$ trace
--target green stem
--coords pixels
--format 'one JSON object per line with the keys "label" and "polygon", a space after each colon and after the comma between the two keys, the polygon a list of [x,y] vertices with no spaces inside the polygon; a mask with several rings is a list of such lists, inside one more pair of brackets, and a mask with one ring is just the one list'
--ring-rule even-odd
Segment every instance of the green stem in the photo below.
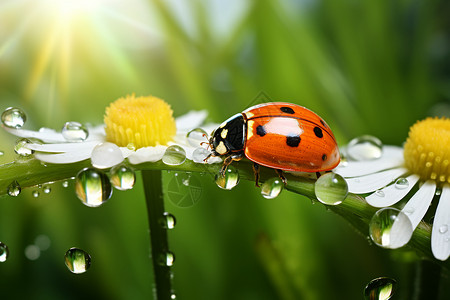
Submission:
{"label": "green stem", "polygon": [[431,300],[438,299],[439,293],[439,286],[441,275],[441,267],[433,262],[426,260],[421,260],[417,262],[416,271],[416,275],[414,287],[415,287],[414,291],[413,300]]}
{"label": "green stem", "polygon": [[[62,180],[74,177],[82,168],[90,166],[90,161],[85,161],[77,163],[60,165],[50,164],[45,166],[35,159],[30,159],[23,162],[16,162],[0,165],[0,195],[5,195],[9,184],[15,180],[17,180],[23,189],[41,184]],[[362,235],[368,236],[368,225],[373,215],[377,209],[367,204],[363,196],[349,194],[344,202],[336,206],[327,206],[327,208],[341,216],[354,226]],[[415,230],[408,246],[413,249],[422,257],[428,258],[446,269],[450,269],[450,260],[442,261],[435,260],[431,250],[431,226],[422,221]],[[180,166],[170,166],[166,165],[160,161],[155,163],[146,163],[131,166],[136,170],[158,170],[156,171],[166,170],[208,173],[213,174],[217,174],[221,168],[221,164],[215,164],[207,165],[194,163],[188,160]],[[292,192],[306,196],[312,199],[316,199],[314,191],[315,180],[285,174],[288,181],[286,189]],[[233,165],[239,172],[241,180],[248,180],[253,181],[254,179],[251,163],[247,161],[241,161],[233,164]],[[261,182],[277,175],[271,169],[263,168],[261,171]]]}
{"label": "green stem", "polygon": [[168,242],[167,229],[161,224],[161,220],[165,211],[164,207],[164,203],[162,185],[161,171],[157,170],[143,170],[142,175],[146,201],[150,232],[151,249],[156,289],[156,299],[161,300],[166,300],[171,299],[171,293],[172,295],[170,268],[166,263],[166,259],[165,258],[169,249]]}

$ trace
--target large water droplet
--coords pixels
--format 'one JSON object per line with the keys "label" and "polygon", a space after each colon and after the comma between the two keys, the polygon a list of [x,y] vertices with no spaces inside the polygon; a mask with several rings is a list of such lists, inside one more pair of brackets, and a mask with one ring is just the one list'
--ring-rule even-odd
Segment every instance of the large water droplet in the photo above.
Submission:
{"label": "large water droplet", "polygon": [[100,171],[93,168],[85,168],[78,173],[76,177],[75,186],[75,190],[78,197],[86,206],[93,207],[97,207],[101,205],[105,202],[111,197],[112,193],[112,189],[110,181],[106,174]]}
{"label": "large water droplet", "polygon": [[280,194],[284,187],[284,184],[280,178],[276,177],[275,177],[265,181],[261,186],[261,193],[263,197],[267,199],[271,199],[275,198]]}
{"label": "large water droplet", "polygon": [[187,140],[190,146],[194,147],[198,147],[203,142],[207,142],[207,134],[203,129],[199,128],[195,128],[188,132],[186,138],[187,136]]}
{"label": "large water droplet", "polygon": [[14,151],[18,154],[26,157],[31,155],[35,152],[32,150],[27,148],[26,146],[32,142],[30,140],[25,138],[20,138],[22,139],[17,140],[15,144]]}
{"label": "large water droplet", "polygon": [[186,159],[186,154],[185,150],[181,147],[177,145],[172,145],[167,148],[162,158],[162,162],[167,165],[172,165],[172,166],[176,165],[180,165],[184,163]]}
{"label": "large water droplet", "polygon": [[171,177],[169,183],[168,182],[167,196],[174,205],[178,207],[185,207],[183,208],[191,207],[200,201],[203,190],[202,183],[199,179],[195,174],[179,173],[175,173],[173,177]]}
{"label": "large water droplet", "polygon": [[374,279],[367,284],[364,290],[364,296],[366,300],[386,300],[391,299],[395,292],[397,283],[394,279],[386,277],[381,277]]}
{"label": "large water droplet", "polygon": [[401,177],[397,179],[395,183],[395,187],[398,189],[405,189],[409,187],[409,182],[407,178]]}
{"label": "large water droplet", "polygon": [[136,176],[134,171],[131,168],[124,165],[119,165],[112,168],[110,174],[110,180],[114,187],[119,190],[127,190],[132,189],[134,185],[136,180]]}
{"label": "large water droplet", "polygon": [[21,187],[17,181],[15,179],[9,186],[8,184],[7,191],[8,195],[13,197],[18,196],[21,192]]}
{"label": "large water droplet", "polygon": [[326,205],[337,205],[343,202],[347,196],[348,192],[348,188],[347,183],[343,177],[337,174],[331,172],[323,175],[318,178],[315,184],[315,193],[317,200]]}
{"label": "large water droplet", "polygon": [[413,232],[413,227],[409,217],[401,211],[395,208],[384,208],[377,211],[372,218],[369,224],[369,231],[371,239],[379,246],[385,248],[394,249],[404,246],[410,239]]}
{"label": "large water droplet", "polygon": [[168,251],[166,253],[162,253],[159,257],[158,261],[160,265],[165,266],[173,266],[175,260],[175,256],[172,252]]}
{"label": "large water droplet", "polygon": [[208,150],[202,147],[197,147],[193,152],[192,158],[195,163],[206,163],[204,160],[207,158],[210,153]]}
{"label": "large water droplet", "polygon": [[89,268],[91,264],[91,257],[88,253],[81,249],[73,247],[68,250],[65,254],[65,263],[67,267],[72,273],[76,274],[80,274],[86,272]]}
{"label": "large water droplet", "polygon": [[164,211],[163,216],[160,221],[161,226],[164,228],[168,229],[172,229],[175,227],[176,223],[176,221],[175,216],[167,212],[165,212]]}
{"label": "large water droplet", "polygon": [[219,172],[215,177],[215,181],[217,185],[218,186],[223,189],[230,190],[236,186],[239,182],[239,174],[237,170],[233,167],[229,166],[226,171],[224,175],[223,175]]}
{"label": "large water droplet", "polygon": [[62,134],[64,138],[68,141],[73,142],[80,142],[86,140],[89,134],[88,129],[82,124],[78,122],[66,122],[63,127],[62,130]]}
{"label": "large water droplet", "polygon": [[108,142],[97,144],[92,151],[91,155],[91,159],[92,165],[96,168],[103,169],[112,167],[122,162],[124,159],[122,152],[116,144]]}
{"label": "large water droplet", "polygon": [[0,262],[5,262],[8,258],[9,254],[9,250],[7,245],[1,242],[0,243]]}
{"label": "large water droplet", "polygon": [[2,113],[1,118],[3,125],[10,128],[14,128],[18,129],[22,127],[25,124],[26,120],[26,115],[21,109],[12,107],[9,107]]}
{"label": "large water droplet", "polygon": [[368,135],[364,135],[359,137],[352,139],[349,143],[347,147],[347,155],[353,160],[359,161],[368,160],[372,160],[381,157],[382,153],[382,148],[383,146],[381,141],[377,138],[373,136]]}

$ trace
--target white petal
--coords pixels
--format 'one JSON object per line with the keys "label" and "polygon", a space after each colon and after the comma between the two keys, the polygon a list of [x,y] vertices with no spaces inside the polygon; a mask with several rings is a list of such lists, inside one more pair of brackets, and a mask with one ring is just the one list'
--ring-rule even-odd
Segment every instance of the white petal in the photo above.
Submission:
{"label": "white petal", "polygon": [[154,147],[144,147],[139,149],[134,153],[129,156],[128,159],[131,164],[138,164],[146,162],[155,162],[161,160],[167,148],[166,146],[156,146]]}
{"label": "white petal", "polygon": [[61,133],[58,133],[55,131],[50,130],[36,131],[21,129],[14,129],[6,127],[3,127],[6,131],[14,135],[25,138],[35,138],[40,140],[44,142],[52,143],[55,142],[67,142],[67,140],[63,137]]}
{"label": "white petal", "polygon": [[123,157],[126,158],[130,156],[131,154],[135,153],[135,150],[132,150],[127,147],[120,147],[120,149],[122,152]]}
{"label": "white petal", "polygon": [[203,123],[206,118],[208,114],[206,110],[203,110],[199,111],[191,111],[186,114],[176,118],[176,125],[177,131],[184,131],[186,132],[192,129],[199,127]]}
{"label": "white petal", "polygon": [[344,177],[352,177],[365,175],[375,173],[384,170],[396,167],[403,165],[404,160],[403,155],[403,149],[399,147],[391,146],[383,146],[383,155],[378,159],[366,161],[350,161],[345,164],[340,165],[333,171],[336,173]]}
{"label": "white petal", "polygon": [[434,219],[432,231],[431,242],[431,246],[433,254],[437,259],[444,261],[450,256],[450,185],[446,184],[443,187],[441,195]]}
{"label": "white petal", "polygon": [[93,127],[88,127],[88,131],[89,133],[87,140],[86,138],[86,142],[93,141],[97,141],[101,142],[106,141],[106,136],[104,127],[106,126],[104,124]]}
{"label": "white petal", "polygon": [[398,168],[359,177],[347,178],[346,179],[349,188],[349,192],[359,194],[367,193],[375,191],[387,185],[397,178],[404,174],[408,172],[408,170],[404,168]]}
{"label": "white petal", "polygon": [[414,186],[419,179],[419,176],[413,174],[405,178],[408,180],[409,184],[407,188],[400,189],[395,186],[395,184],[390,185],[380,190],[380,193],[374,193],[366,197],[366,200],[369,205],[376,207],[387,207],[393,205],[399,201],[408,194],[408,193]]}
{"label": "white petal", "polygon": [[436,183],[432,180],[428,180],[421,186],[419,190],[415,193],[402,210],[402,212],[406,214],[411,221],[413,228],[416,228],[419,223],[422,219],[426,212],[433,198],[436,188]]}
{"label": "white petal", "polygon": [[57,164],[61,164],[72,163],[82,161],[90,158],[90,156],[92,151],[90,148],[87,152],[85,149],[78,151],[53,154],[35,153],[34,156],[39,160],[45,162]]}
{"label": "white petal", "polygon": [[44,152],[50,152],[54,153],[59,152],[68,152],[81,150],[86,149],[86,150],[90,149],[92,152],[92,149],[100,142],[96,141],[92,141],[90,142],[68,143],[63,143],[41,144],[37,144],[33,143],[29,144],[26,145],[26,148],[37,151]]}
{"label": "white petal", "polygon": [[412,224],[408,217],[404,213],[400,213],[395,220],[390,231],[389,237],[390,239],[390,249],[396,249],[401,247],[408,243],[411,238],[415,228],[413,228]]}

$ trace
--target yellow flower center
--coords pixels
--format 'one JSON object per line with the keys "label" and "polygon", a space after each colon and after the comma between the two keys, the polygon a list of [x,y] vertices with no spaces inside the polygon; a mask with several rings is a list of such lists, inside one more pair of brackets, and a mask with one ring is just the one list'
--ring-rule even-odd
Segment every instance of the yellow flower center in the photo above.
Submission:
{"label": "yellow flower center", "polygon": [[432,179],[442,183],[446,182],[450,182],[450,170],[449,166],[450,160],[450,119],[446,118],[428,118],[414,124],[410,129],[408,138],[404,146],[404,154],[405,164],[408,169],[414,173],[420,175],[422,180]]}
{"label": "yellow flower center", "polygon": [[176,126],[170,105],[158,98],[153,96],[137,97],[133,94],[119,99],[112,103],[106,109],[104,118],[106,135],[107,141],[117,144],[119,146],[131,146],[136,149],[148,146],[164,145],[171,141],[176,132]]}

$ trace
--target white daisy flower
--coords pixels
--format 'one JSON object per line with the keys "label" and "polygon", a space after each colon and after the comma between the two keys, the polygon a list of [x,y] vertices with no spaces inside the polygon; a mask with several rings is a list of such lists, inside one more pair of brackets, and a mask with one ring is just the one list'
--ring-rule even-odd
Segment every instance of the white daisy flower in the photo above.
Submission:
{"label": "white daisy flower", "polygon": [[[188,140],[187,135],[192,129],[199,128],[207,117],[207,111],[192,111],[174,120],[170,106],[162,100],[153,96],[143,97],[137,97],[130,95],[112,102],[107,108],[104,119],[105,124],[94,127],[86,127],[76,122],[67,122],[62,131],[58,132],[52,129],[42,128],[38,131],[34,131],[4,126],[5,130],[19,137],[31,139],[24,147],[33,151],[35,158],[46,163],[61,164],[72,163],[90,159],[93,166],[100,169],[111,167],[121,163],[126,157],[131,164],[138,164],[146,162],[155,162],[161,160],[168,146],[177,145],[183,148],[186,153],[186,158],[198,162],[202,162],[201,157],[196,156],[194,152],[200,145],[201,139],[207,143],[207,138],[198,134]],[[211,132],[218,124],[212,124],[202,127],[207,132]],[[212,163],[221,161],[220,159],[212,159],[207,162]],[[208,153],[204,148],[201,152],[206,157]],[[203,132],[199,129],[196,133]],[[32,141],[35,139],[43,142]]]}
{"label": "white daisy flower", "polygon": [[[414,229],[416,228],[426,213],[434,197],[439,198],[439,202],[434,217],[431,238],[431,246],[433,255],[440,260],[446,260],[450,255],[450,119],[428,118],[413,125],[410,129],[408,138],[403,148],[392,146],[384,146],[380,157],[376,159],[344,162],[335,171],[347,180],[349,192],[357,194],[370,194],[365,200],[372,206],[382,208],[394,205],[403,199],[408,199],[406,204],[400,209],[409,219]],[[408,230],[401,226],[397,226],[396,238],[402,239],[402,230]]]}

